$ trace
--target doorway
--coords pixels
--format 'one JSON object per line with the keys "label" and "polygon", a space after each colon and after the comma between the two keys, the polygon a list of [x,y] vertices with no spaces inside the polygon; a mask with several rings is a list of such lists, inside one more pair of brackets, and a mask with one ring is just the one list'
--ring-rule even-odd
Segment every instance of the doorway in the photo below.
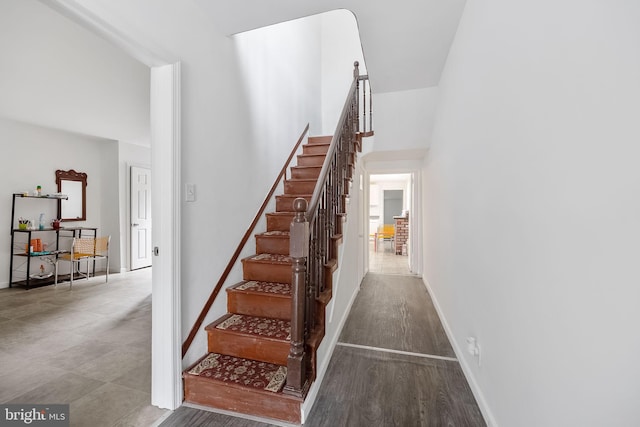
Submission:
{"label": "doorway", "polygon": [[369,182],[369,271],[384,274],[410,274],[408,251],[408,214],[411,204],[412,178],[410,173],[404,174],[370,174]]}
{"label": "doorway", "polygon": [[130,269],[134,270],[151,266],[152,262],[152,247],[151,188],[151,169],[143,167],[131,166],[130,171],[130,181],[131,185],[130,196],[130,209],[131,213],[130,230]]}

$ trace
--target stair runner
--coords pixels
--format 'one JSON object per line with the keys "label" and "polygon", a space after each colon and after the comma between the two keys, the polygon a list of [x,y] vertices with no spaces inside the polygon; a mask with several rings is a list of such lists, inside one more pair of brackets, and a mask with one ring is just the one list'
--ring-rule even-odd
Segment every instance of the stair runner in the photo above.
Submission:
{"label": "stair runner", "polygon": [[227,288],[227,313],[206,327],[209,352],[183,373],[185,389],[185,401],[220,409],[299,423],[302,399],[282,393],[286,381],[287,359],[290,347],[291,289],[292,263],[289,253],[289,228],[293,215],[293,200],[299,196],[310,200],[332,137],[310,137],[298,159],[296,166],[291,167],[291,179],[285,180],[284,187],[285,193],[276,197],[276,212],[266,213],[267,231],[256,235],[256,254],[242,260],[244,281]]}

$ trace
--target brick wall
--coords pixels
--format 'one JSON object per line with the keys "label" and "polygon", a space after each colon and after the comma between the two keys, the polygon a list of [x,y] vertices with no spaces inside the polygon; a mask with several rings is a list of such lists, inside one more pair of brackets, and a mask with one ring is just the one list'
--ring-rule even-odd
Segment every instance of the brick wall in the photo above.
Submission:
{"label": "brick wall", "polygon": [[395,252],[398,256],[402,254],[402,246],[406,243],[408,239],[409,225],[409,219],[407,213],[406,217],[395,217]]}

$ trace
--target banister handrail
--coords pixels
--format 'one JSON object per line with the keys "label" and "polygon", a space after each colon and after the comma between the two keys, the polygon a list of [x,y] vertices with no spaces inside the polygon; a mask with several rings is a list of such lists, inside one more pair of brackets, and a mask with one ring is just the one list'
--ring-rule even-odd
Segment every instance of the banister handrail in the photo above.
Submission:
{"label": "banister handrail", "polygon": [[[338,246],[343,231],[342,222],[346,214],[349,190],[355,171],[355,162],[361,147],[362,138],[374,134],[371,125],[371,112],[369,111],[369,130],[367,130],[367,89],[368,77],[359,75],[359,65],[357,60],[354,64],[353,80],[315,186],[311,200],[308,204],[304,198],[296,198],[294,204],[295,216],[290,227],[290,256],[292,261],[290,349],[287,361],[287,377],[283,393],[304,398],[313,378],[306,369],[312,365],[305,341],[324,334],[323,330],[315,329],[319,325],[322,329],[322,315],[316,317],[316,311],[322,307],[321,302],[331,281],[329,277],[337,266]],[[371,89],[369,85],[369,108],[371,108]],[[361,92],[363,96],[362,106],[359,97]],[[362,124],[360,120],[361,111],[363,107]]]}
{"label": "banister handrail", "polygon": [[197,333],[210,309],[227,279],[240,254],[263,214],[269,202],[272,198],[291,161],[292,160],[309,129],[309,124],[308,122],[276,179],[260,208],[236,249],[221,276],[212,292],[207,300],[182,347],[182,357],[184,358]]}
{"label": "banister handrail", "polygon": [[[334,133],[319,175],[317,182],[320,183],[324,182],[327,176],[331,163],[330,158],[335,151],[340,137],[340,130],[348,114],[357,85],[358,78],[356,77],[353,81],[349,91],[338,122],[336,129]],[[323,190],[322,185],[316,185],[305,215],[307,221],[311,221],[311,216],[316,212],[318,204],[320,200],[320,196]]]}

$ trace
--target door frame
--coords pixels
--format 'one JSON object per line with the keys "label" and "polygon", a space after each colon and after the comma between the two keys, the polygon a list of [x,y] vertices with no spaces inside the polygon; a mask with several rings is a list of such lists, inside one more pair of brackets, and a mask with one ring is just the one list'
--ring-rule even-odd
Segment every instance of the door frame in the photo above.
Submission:
{"label": "door frame", "polygon": [[[365,166],[365,192],[366,196],[361,221],[367,224],[367,230],[369,222],[370,176],[373,175],[396,174],[410,174],[410,181],[411,203],[409,209],[409,220],[410,228],[409,241],[410,245],[408,262],[410,271],[418,276],[422,276],[423,271],[422,250],[423,246],[422,235],[422,223],[421,225],[422,212],[421,169],[403,165],[409,162],[403,161],[396,161],[394,162],[385,162],[383,167],[376,163]],[[368,257],[369,247],[368,231],[367,236],[363,243],[362,249],[365,255],[364,268],[368,271],[369,261]]]}
{"label": "door frame", "polygon": [[181,69],[180,62],[159,67],[151,67],[151,96],[152,170],[152,210],[154,218],[154,225],[152,229],[152,245],[154,249],[152,267],[152,378],[151,403],[162,408],[174,409],[180,406],[183,400],[182,377],[182,357],[180,265],[181,261],[181,236],[180,231],[181,205],[180,201],[181,131]]}
{"label": "door frame", "polygon": [[[150,106],[152,116],[150,122],[152,146],[152,207],[154,213],[153,246],[160,248],[159,256],[154,258],[152,274],[152,373],[151,404],[163,408],[174,410],[182,404],[182,384],[180,274],[181,241],[180,236],[180,184],[181,170],[180,166],[181,128],[181,81],[180,62],[166,52],[161,52],[149,41],[148,45],[118,28],[118,17],[112,15],[108,9],[96,4],[89,7],[81,5],[75,0],[49,0],[48,5],[75,22],[110,42],[134,58],[150,67],[152,78]],[[153,174],[153,170],[162,170],[162,174]],[[164,120],[154,119],[163,116]]]}

